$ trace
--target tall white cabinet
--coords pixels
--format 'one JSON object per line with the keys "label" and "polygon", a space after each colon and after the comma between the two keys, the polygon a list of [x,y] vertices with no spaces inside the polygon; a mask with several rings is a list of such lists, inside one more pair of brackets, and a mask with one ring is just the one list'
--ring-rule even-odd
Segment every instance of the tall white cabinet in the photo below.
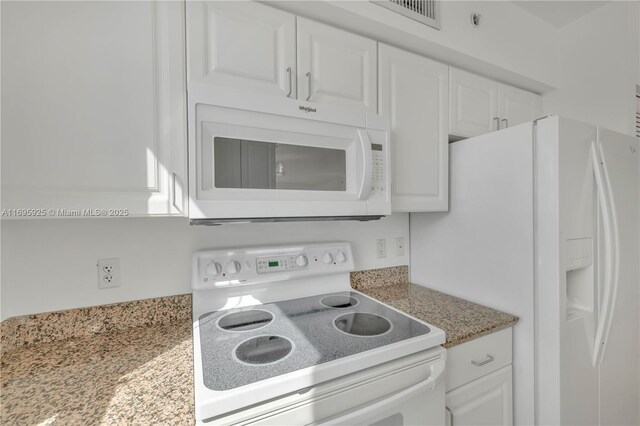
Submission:
{"label": "tall white cabinet", "polygon": [[3,209],[46,209],[48,217],[60,210],[102,209],[108,217],[112,211],[134,216],[182,214],[186,192],[186,113],[184,63],[184,25],[183,6],[177,2],[3,2],[1,6],[2,56],[2,203]]}
{"label": "tall white cabinet", "polygon": [[448,209],[448,138],[447,133],[448,113],[448,66],[418,55],[386,45],[379,44],[379,113],[390,118],[391,126],[392,154],[392,205],[394,211],[442,211]]}
{"label": "tall white cabinet", "polygon": [[502,129],[539,118],[542,111],[541,97],[539,95],[452,67],[450,71],[449,106],[449,134],[461,137],[471,137]]}

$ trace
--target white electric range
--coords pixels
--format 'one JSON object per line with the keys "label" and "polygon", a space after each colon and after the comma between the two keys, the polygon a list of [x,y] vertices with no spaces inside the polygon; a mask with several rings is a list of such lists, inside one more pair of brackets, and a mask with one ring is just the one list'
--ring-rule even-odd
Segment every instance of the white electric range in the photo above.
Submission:
{"label": "white electric range", "polygon": [[198,251],[192,257],[194,368],[196,418],[198,422],[220,424],[360,424],[397,425],[414,424],[429,425],[444,424],[444,387],[443,383],[446,353],[440,346],[446,339],[443,331],[351,289],[349,274],[354,268],[353,255],[347,242]]}

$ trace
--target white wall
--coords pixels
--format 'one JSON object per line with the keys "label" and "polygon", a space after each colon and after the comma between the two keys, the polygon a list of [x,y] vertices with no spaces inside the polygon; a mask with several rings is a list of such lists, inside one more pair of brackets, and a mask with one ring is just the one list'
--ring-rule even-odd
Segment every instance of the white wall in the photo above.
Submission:
{"label": "white wall", "polygon": [[[409,249],[402,258],[395,256],[395,237],[404,237],[408,247],[408,214],[395,214],[379,221],[367,222],[284,223],[227,225],[216,227],[190,226],[185,218],[60,219],[1,221],[1,266],[0,317],[4,319],[12,316],[186,293],[190,293],[190,255],[196,249],[308,241],[352,241],[357,270],[409,264]],[[119,288],[98,290],[96,260],[111,257],[121,258],[122,284]],[[375,252],[376,238],[387,238],[387,259],[377,259]]]}
{"label": "white wall", "polygon": [[543,107],[545,114],[557,114],[606,127],[623,133],[635,134],[635,86],[638,82],[640,71],[639,67],[640,45],[638,2],[622,1],[615,1],[561,28],[558,35],[557,59],[558,63],[559,89],[543,96]]}

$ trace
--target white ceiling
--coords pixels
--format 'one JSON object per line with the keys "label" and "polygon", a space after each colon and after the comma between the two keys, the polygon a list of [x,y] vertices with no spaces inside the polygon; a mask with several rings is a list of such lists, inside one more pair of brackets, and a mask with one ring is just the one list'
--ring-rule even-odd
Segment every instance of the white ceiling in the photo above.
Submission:
{"label": "white ceiling", "polygon": [[556,27],[562,27],[599,8],[610,2],[608,1],[559,0],[540,0],[536,1],[526,0],[515,0],[512,2],[526,10],[530,13]]}

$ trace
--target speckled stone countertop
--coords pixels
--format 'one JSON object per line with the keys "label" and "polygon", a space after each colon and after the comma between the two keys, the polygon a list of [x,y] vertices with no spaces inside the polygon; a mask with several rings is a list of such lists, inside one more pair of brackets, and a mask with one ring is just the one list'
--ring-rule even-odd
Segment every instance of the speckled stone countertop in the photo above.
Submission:
{"label": "speckled stone countertop", "polygon": [[148,425],[186,425],[194,423],[193,408],[193,397],[191,320],[167,325],[153,325],[102,333],[91,336],[37,344],[8,350],[1,357],[1,410],[0,423],[6,425],[58,424],[63,425],[131,424]]}
{"label": "speckled stone countertop", "polygon": [[[407,282],[383,284],[363,280],[357,281],[352,278],[352,286],[356,289],[399,310],[433,325],[445,331],[446,337],[445,348],[449,348],[482,336],[513,326],[519,320],[515,316],[431,289]],[[384,275],[384,268],[378,272]]]}
{"label": "speckled stone countertop", "polygon": [[181,295],[154,299],[11,318],[2,322],[2,355],[0,359],[0,425],[121,425],[188,425],[194,423],[191,295]]}
{"label": "speckled stone countertop", "polygon": [[[84,425],[188,425],[194,423],[192,333],[190,294],[157,299],[12,318],[2,322],[2,355],[0,361],[0,424],[23,425],[39,424]],[[352,273],[352,287],[411,315],[437,326],[447,333],[446,348],[489,333],[512,326],[518,321],[516,317],[423,287],[408,283],[408,267],[402,266]]]}

